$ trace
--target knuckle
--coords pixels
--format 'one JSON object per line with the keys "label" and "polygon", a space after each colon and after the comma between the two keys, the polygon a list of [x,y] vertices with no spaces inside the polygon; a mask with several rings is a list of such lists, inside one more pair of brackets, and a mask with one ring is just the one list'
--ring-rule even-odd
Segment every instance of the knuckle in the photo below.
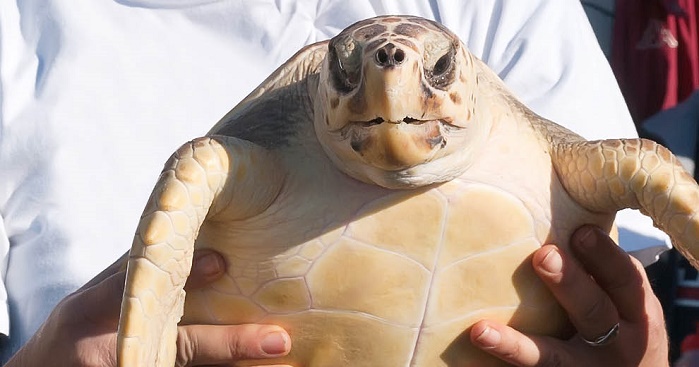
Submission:
{"label": "knuckle", "polygon": [[58,330],[62,330],[62,332],[71,337],[79,335],[84,331],[85,325],[89,320],[87,319],[85,314],[86,310],[80,298],[82,293],[73,293],[58,303],[50,315],[47,322],[52,322]]}
{"label": "knuckle", "polygon": [[598,323],[600,319],[605,319],[600,316],[611,314],[613,310],[615,310],[614,306],[609,298],[605,296],[606,297],[598,297],[586,306],[581,316],[580,322],[584,324],[594,324]]}
{"label": "knuckle", "polygon": [[630,269],[631,271],[621,273],[615,278],[605,287],[608,292],[613,292],[619,289],[638,289],[642,287],[644,283],[644,279],[634,264],[634,268]]}
{"label": "knuckle", "polygon": [[514,360],[518,360],[521,354],[522,347],[520,343],[513,343],[506,349],[502,351],[502,355],[504,359],[512,361]]}
{"label": "knuckle", "polygon": [[241,337],[241,333],[237,332],[233,332],[228,334],[227,343],[228,349],[228,354],[235,360],[253,357],[257,357],[257,353],[251,348],[250,343],[246,343],[245,338]]}
{"label": "knuckle", "polygon": [[640,289],[646,281],[645,270],[640,262],[631,255],[625,254],[625,255],[630,261],[624,265],[624,267],[618,271],[614,272],[614,276],[610,277],[600,284],[607,292],[613,292],[622,289]]}
{"label": "knuckle", "polygon": [[178,335],[176,341],[177,348],[176,361],[176,367],[182,367],[189,366],[192,362],[194,358],[196,352],[197,346],[196,348],[197,343],[196,338],[189,334],[185,328],[178,328]]}

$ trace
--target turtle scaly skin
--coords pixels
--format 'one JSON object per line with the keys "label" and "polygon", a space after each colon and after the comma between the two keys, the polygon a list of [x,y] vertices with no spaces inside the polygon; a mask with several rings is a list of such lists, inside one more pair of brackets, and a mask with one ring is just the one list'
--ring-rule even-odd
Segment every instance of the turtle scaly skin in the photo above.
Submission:
{"label": "turtle scaly skin", "polygon": [[699,209],[699,192],[691,175],[683,169],[678,159],[666,148],[652,141],[644,139],[619,139],[568,144],[553,145],[554,162],[557,162],[556,168],[567,190],[576,201],[585,203],[586,207],[594,211],[605,212],[615,211],[625,208],[639,209],[654,219],[655,225],[667,232],[678,250],[686,257],[695,268],[699,268],[699,263],[696,258],[699,235],[699,220],[696,216]]}
{"label": "turtle scaly skin", "polygon": [[[455,35],[437,23],[411,16],[385,16],[357,22],[329,41],[308,46],[292,57],[228,114],[206,136],[183,145],[166,164],[141,219],[130,254],[118,339],[119,366],[171,366],[176,362],[176,323],[274,323],[287,329],[294,343],[290,356],[266,361],[242,361],[239,365],[288,364],[299,366],[499,366],[504,364],[470,346],[467,331],[478,319],[500,320],[526,332],[564,337],[570,328],[565,314],[533,272],[528,256],[544,243],[557,243],[565,252],[572,231],[586,223],[611,231],[617,209],[640,208],[674,239],[676,246],[697,266],[699,187],[666,149],[644,139],[590,141],[538,116],[517,101],[493,72],[465,48]],[[194,248],[216,249],[228,260],[228,274],[208,287],[184,294]]]}

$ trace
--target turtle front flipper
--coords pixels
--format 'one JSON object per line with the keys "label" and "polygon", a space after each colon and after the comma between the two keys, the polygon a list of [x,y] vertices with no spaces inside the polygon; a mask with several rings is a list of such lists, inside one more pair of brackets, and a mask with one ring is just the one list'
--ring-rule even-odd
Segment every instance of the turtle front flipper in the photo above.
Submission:
{"label": "turtle front flipper", "polygon": [[[276,174],[254,169],[253,164],[270,158],[268,151],[260,147],[238,139],[226,137],[208,137],[194,140],[182,146],[166,163],[143,213],[135,235],[128,261],[127,274],[117,338],[117,352],[118,366],[125,367],[147,366],[160,367],[171,367],[175,364],[176,352],[177,325],[183,313],[185,293],[183,289],[191,268],[195,239],[204,220],[217,215],[224,215],[233,220],[262,211],[276,197],[282,180],[275,180]],[[253,183],[264,174],[268,184],[263,188]],[[250,203],[249,197],[255,197],[255,203]],[[279,187],[273,187],[277,181]]]}
{"label": "turtle front flipper", "polygon": [[699,268],[699,194],[699,187],[691,175],[684,170],[677,159],[667,148],[647,139],[615,139],[617,140],[583,141],[552,144],[552,160],[559,178],[570,195],[581,205],[592,211],[605,212],[613,212],[626,208],[640,209],[643,213],[650,216],[657,227],[669,234],[675,246],[690,262],[695,268]]}

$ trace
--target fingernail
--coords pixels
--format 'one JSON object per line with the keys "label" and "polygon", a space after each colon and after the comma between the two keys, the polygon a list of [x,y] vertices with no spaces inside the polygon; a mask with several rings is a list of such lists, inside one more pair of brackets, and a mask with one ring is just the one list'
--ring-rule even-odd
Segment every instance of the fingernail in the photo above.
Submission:
{"label": "fingernail", "polygon": [[557,249],[553,248],[545,255],[539,266],[544,270],[552,274],[556,274],[561,272],[563,264],[561,256]]}
{"label": "fingernail", "polygon": [[495,348],[499,344],[501,340],[501,336],[498,331],[489,327],[486,327],[481,334],[478,335],[475,340],[479,345],[485,348]]}
{"label": "fingernail", "polygon": [[193,271],[202,276],[210,276],[215,275],[223,271],[218,255],[214,253],[207,253],[195,258],[193,266]]}
{"label": "fingernail", "polygon": [[289,336],[284,332],[275,331],[268,334],[263,337],[260,344],[262,349],[266,354],[273,355],[278,355],[288,353]]}

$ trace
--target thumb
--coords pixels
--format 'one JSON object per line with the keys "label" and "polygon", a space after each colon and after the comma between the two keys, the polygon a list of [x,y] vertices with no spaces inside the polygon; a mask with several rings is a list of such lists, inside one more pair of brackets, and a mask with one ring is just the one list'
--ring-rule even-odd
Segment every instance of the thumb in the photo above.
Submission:
{"label": "thumb", "polygon": [[506,325],[482,320],[473,326],[469,336],[474,346],[514,366],[529,367],[568,366],[574,365],[569,346],[563,341],[550,337],[526,335]]}

